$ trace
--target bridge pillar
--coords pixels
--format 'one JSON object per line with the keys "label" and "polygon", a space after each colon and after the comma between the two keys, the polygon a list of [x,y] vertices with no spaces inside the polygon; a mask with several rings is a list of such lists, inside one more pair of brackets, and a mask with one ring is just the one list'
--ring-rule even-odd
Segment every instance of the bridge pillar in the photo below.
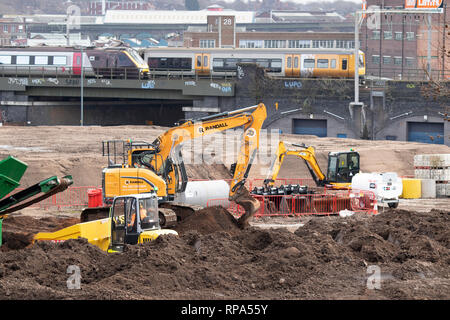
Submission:
{"label": "bridge pillar", "polygon": [[359,137],[367,139],[369,138],[366,117],[366,112],[365,108],[364,103],[360,102],[359,103],[351,102],[349,105],[350,121],[356,134],[360,136]]}

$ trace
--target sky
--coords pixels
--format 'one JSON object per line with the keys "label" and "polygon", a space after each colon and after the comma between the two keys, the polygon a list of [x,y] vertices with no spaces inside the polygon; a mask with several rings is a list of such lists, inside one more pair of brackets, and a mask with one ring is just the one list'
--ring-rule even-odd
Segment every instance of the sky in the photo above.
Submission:
{"label": "sky", "polygon": [[[323,3],[326,2],[330,2],[339,1],[337,0],[279,0],[282,2],[291,1],[289,2],[300,3],[306,4],[304,3],[319,2]],[[347,1],[357,3],[362,3],[362,0],[345,0]],[[234,0],[223,0],[226,2],[231,2],[229,3],[236,1]],[[246,2],[248,1],[244,0],[242,1]]]}

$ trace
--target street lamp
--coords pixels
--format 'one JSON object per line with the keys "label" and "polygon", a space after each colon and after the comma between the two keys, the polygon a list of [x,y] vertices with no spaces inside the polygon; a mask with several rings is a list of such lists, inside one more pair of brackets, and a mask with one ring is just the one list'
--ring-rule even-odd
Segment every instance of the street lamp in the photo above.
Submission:
{"label": "street lamp", "polygon": [[83,98],[84,92],[84,76],[83,57],[83,46],[80,47],[81,51],[81,72],[80,87],[81,91],[80,96],[81,102],[81,106],[80,125],[83,126],[84,124],[84,96]]}

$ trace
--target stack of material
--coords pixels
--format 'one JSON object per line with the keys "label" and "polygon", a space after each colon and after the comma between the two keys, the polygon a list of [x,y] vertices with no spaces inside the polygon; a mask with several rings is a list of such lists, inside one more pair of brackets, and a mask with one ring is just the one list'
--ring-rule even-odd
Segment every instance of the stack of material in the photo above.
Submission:
{"label": "stack of material", "polygon": [[428,198],[438,196],[450,196],[450,154],[429,154],[425,155],[416,155],[414,158],[415,178],[422,179],[422,198]]}

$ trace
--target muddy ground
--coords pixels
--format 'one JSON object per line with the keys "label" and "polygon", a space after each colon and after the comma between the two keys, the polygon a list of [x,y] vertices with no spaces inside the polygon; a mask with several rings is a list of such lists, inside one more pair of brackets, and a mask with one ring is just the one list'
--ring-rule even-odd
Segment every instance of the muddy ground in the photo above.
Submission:
{"label": "muddy ground", "polygon": [[[180,237],[164,236],[152,243],[127,247],[123,254],[107,254],[83,240],[71,240],[58,244],[43,242],[25,248],[12,250],[8,240],[0,253],[0,299],[450,299],[450,212],[436,209],[426,213],[390,209],[376,216],[358,215],[347,217],[312,217],[293,233],[284,229],[263,229],[252,227],[246,230],[240,230],[224,209],[212,207],[198,213],[177,227]],[[56,226],[57,220],[38,220],[31,217],[5,220],[7,230],[28,223],[31,230],[36,226],[50,230]],[[67,289],[67,267],[77,265],[81,272],[81,289]],[[371,282],[372,288],[366,284],[374,271],[379,272],[381,282]],[[59,222],[69,223],[65,218]]]}
{"label": "muddy ground", "polygon": [[[249,229],[241,231],[223,208],[214,208],[198,213],[177,226],[180,237],[164,236],[152,243],[127,247],[123,254],[107,254],[83,240],[72,240],[57,244],[45,242],[29,245],[34,235],[40,231],[55,231],[78,222],[80,209],[47,210],[35,208],[24,209],[4,219],[3,232],[4,244],[0,250],[0,299],[325,299],[450,299],[450,234],[449,217],[450,199],[401,201],[398,210],[386,209],[377,216],[357,215],[345,218],[338,217],[268,218],[253,220]],[[21,182],[21,187],[29,186],[50,176],[72,174],[75,186],[101,186],[101,170],[107,163],[107,157],[102,156],[101,141],[119,139],[145,140],[151,142],[168,128],[147,126],[89,127],[5,127],[0,128],[0,160],[11,154],[30,165]],[[361,154],[361,169],[366,172],[396,171],[400,176],[414,174],[413,159],[415,154],[450,153],[450,147],[416,143],[389,141],[371,141],[282,134],[281,139],[293,143],[304,143],[315,146],[319,163],[324,170],[328,152],[354,149]],[[233,133],[232,148],[223,134],[219,140],[211,139],[183,148],[185,159],[201,153],[203,161],[218,156],[214,163],[187,164],[188,176],[192,179],[229,179],[229,165],[235,161],[239,143],[239,133]],[[260,146],[261,154],[250,170],[249,178],[264,178],[278,140]],[[287,157],[279,174],[279,178],[311,178],[305,164],[299,159]],[[68,266],[79,266],[81,273],[81,290],[67,289]],[[368,289],[367,280],[373,270],[380,271],[381,285],[379,289]],[[222,141],[223,148],[213,148]]]}

